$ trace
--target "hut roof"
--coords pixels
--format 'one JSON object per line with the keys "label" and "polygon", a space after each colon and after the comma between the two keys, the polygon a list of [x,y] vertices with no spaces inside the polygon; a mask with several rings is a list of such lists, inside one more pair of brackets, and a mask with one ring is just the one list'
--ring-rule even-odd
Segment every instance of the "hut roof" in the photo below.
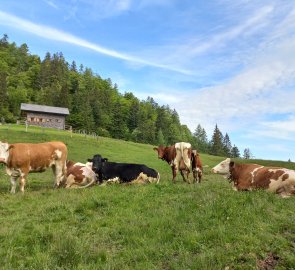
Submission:
{"label": "hut roof", "polygon": [[69,111],[68,108],[58,107],[47,106],[43,105],[31,104],[21,103],[21,111],[28,111],[39,112],[56,114],[65,115],[69,115]]}

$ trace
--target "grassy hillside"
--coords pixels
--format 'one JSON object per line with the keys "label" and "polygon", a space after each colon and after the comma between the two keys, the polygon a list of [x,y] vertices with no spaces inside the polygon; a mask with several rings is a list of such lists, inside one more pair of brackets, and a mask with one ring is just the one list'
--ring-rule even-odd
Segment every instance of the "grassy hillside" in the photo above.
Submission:
{"label": "grassy hillside", "polygon": [[[72,138],[69,133],[45,129],[31,128],[26,132],[22,126],[0,126],[0,140],[11,142],[40,142],[54,140],[64,141],[68,145],[69,159],[83,162],[94,154],[99,153],[113,161],[143,163],[158,170],[161,175],[160,185],[131,186],[127,185],[97,186],[83,190],[52,190],[53,176],[50,171],[39,174],[29,174],[25,195],[19,194],[9,195],[10,183],[3,166],[0,170],[0,269],[255,269],[260,265],[266,265],[268,259],[275,254],[276,269],[295,269],[295,224],[294,220],[295,198],[283,199],[275,195],[263,191],[247,192],[234,192],[228,183],[220,176],[211,174],[209,169],[224,158],[205,155],[200,155],[204,165],[209,165],[205,169],[204,181],[199,185],[189,185],[182,182],[181,177],[177,178],[177,184],[171,184],[171,173],[168,164],[157,159],[156,153],[152,150],[153,146],[104,138],[94,139],[75,134]],[[294,163],[284,163],[272,161],[271,165],[278,165],[294,169]],[[265,164],[270,162],[256,160],[255,163]]]}

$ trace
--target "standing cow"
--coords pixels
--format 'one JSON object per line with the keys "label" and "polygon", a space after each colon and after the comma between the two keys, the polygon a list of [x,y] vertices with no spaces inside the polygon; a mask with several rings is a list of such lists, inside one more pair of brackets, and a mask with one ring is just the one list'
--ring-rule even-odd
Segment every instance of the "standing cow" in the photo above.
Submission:
{"label": "standing cow", "polygon": [[[174,145],[165,147],[161,145],[161,146],[153,148],[153,150],[157,151],[158,155],[158,158],[164,160],[171,166],[172,170],[172,174],[173,176],[172,180],[175,184],[175,180],[178,170],[180,170],[183,180],[183,181],[188,182],[188,177],[190,172],[191,160],[192,153],[191,144],[186,142],[179,142]],[[184,172],[186,173],[186,177],[184,176]]]}
{"label": "standing cow", "polygon": [[198,183],[201,183],[203,171],[202,163],[200,157],[199,152],[198,154],[197,150],[192,150],[191,163],[192,161],[192,168],[194,180],[195,181]]}
{"label": "standing cow", "polygon": [[67,188],[85,188],[94,185],[97,181],[96,174],[93,172],[92,167],[92,163],[91,165],[85,164],[78,162],[76,162],[69,160],[66,162],[67,172],[66,177],[66,181],[63,185]]}
{"label": "standing cow", "polygon": [[94,155],[92,159],[88,159],[89,162],[92,162],[92,168],[94,172],[98,175],[99,182],[101,183],[105,181],[109,183],[113,182],[124,183],[137,183],[141,184],[146,183],[158,183],[160,179],[160,175],[157,171],[142,164],[134,164],[124,163],[108,162],[108,158],[104,158],[98,154]]}
{"label": "standing cow", "polygon": [[29,143],[19,143],[11,144],[0,142],[0,162],[6,164],[6,172],[11,178],[11,193],[15,193],[17,179],[20,178],[19,182],[21,191],[24,192],[26,178],[29,172],[44,172],[47,168],[51,167],[55,176],[55,186],[59,187],[61,183],[65,180],[66,169],[67,149],[66,144],[56,141],[58,142],[48,142],[35,144]]}
{"label": "standing cow", "polygon": [[229,158],[228,158],[212,168],[212,172],[224,175],[228,178],[230,182],[233,182],[233,188],[238,191],[242,190],[265,189],[268,191],[273,192],[279,194],[283,197],[287,197],[295,194],[295,171],[290,169],[275,167],[267,167],[255,164],[238,164],[233,161]]}

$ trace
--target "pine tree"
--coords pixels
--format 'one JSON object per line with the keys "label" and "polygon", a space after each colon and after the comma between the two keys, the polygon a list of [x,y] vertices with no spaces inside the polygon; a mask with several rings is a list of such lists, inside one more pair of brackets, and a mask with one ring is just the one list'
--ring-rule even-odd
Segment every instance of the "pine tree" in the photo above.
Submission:
{"label": "pine tree", "polygon": [[238,147],[235,145],[234,145],[231,151],[231,157],[235,158],[239,158],[240,157],[240,153]]}
{"label": "pine tree", "polygon": [[226,133],[223,140],[223,148],[225,155],[225,156],[229,157],[231,153],[232,147],[230,139],[228,134]]}
{"label": "pine tree", "polygon": [[243,158],[246,159],[250,159],[252,155],[250,149],[249,148],[245,148],[244,151]]}
{"label": "pine tree", "polygon": [[220,156],[224,156],[223,141],[223,136],[221,132],[218,128],[217,124],[216,124],[212,137],[210,144],[210,154]]}
{"label": "pine tree", "polygon": [[204,128],[203,129],[199,123],[197,127],[194,132],[193,135],[195,141],[196,147],[199,152],[202,152],[207,153],[208,151],[208,141],[206,132]]}
{"label": "pine tree", "polygon": [[165,140],[162,130],[160,129],[157,133],[157,144],[160,145],[165,145]]}

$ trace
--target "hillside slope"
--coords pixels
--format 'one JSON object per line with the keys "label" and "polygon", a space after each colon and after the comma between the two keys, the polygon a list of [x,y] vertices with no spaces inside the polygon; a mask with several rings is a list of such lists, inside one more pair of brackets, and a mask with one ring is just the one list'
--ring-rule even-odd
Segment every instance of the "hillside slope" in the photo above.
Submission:
{"label": "hillside slope", "polygon": [[[171,173],[168,164],[158,159],[152,145],[139,144],[106,138],[93,139],[75,133],[72,138],[68,132],[31,128],[26,133],[23,126],[0,126],[0,140],[12,142],[39,142],[55,140],[62,140],[68,145],[70,159],[83,162],[94,154],[99,153],[114,161],[143,163],[158,170],[161,174],[161,181],[159,185],[132,186],[128,185],[97,186],[83,190],[52,189],[53,177],[51,172],[30,174],[25,194],[9,195],[10,183],[3,166],[0,170],[0,242],[0,261],[1,269],[226,269],[253,269],[270,261],[273,265],[277,264],[277,269],[295,269],[295,228],[294,217],[295,197],[284,199],[264,191],[246,192],[234,192],[228,183],[220,176],[210,174],[210,168],[224,158],[205,155],[201,155],[205,169],[204,181],[199,185],[187,185],[178,176],[176,185],[171,183]],[[277,164],[292,167],[294,163],[279,163]]]}

